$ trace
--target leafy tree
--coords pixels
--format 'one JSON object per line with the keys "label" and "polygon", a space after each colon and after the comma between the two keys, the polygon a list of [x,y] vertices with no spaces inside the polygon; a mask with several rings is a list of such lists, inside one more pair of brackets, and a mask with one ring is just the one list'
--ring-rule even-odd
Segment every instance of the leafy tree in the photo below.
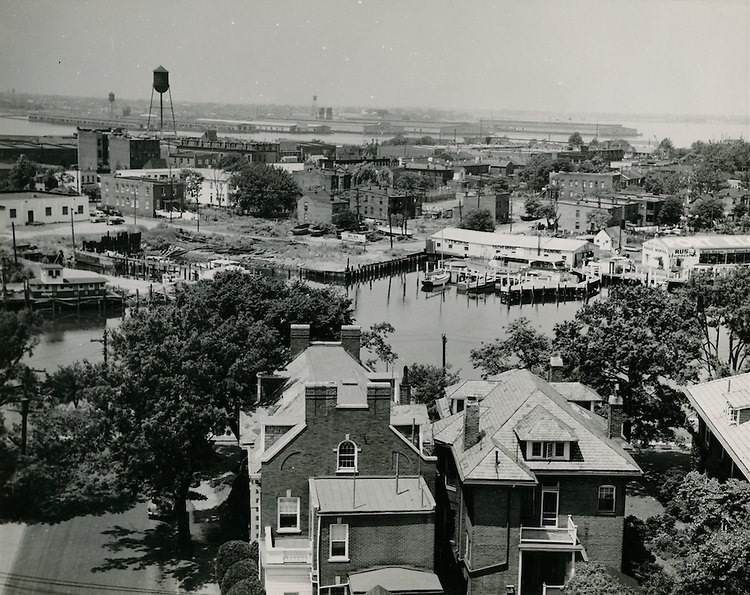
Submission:
{"label": "leafy tree", "polygon": [[601,157],[597,155],[590,159],[585,160],[579,164],[578,171],[585,173],[597,173],[609,171],[609,165]]}
{"label": "leafy tree", "polygon": [[550,339],[541,332],[534,329],[529,319],[521,317],[508,324],[505,328],[505,337],[496,339],[488,343],[483,342],[479,348],[471,349],[470,358],[475,368],[483,369],[482,377],[486,378],[514,368],[525,368],[542,375],[548,364],[550,353]]}
{"label": "leafy tree", "polygon": [[0,360],[0,405],[7,403],[14,398],[14,389],[11,385],[13,381],[19,382],[23,379],[26,368],[21,362],[24,357],[32,354],[33,349],[38,343],[41,330],[41,318],[30,310],[22,310],[17,312],[5,311],[0,311]]}
{"label": "leafy tree", "polygon": [[717,192],[724,187],[727,177],[726,173],[716,165],[710,162],[702,162],[696,167],[694,172],[696,188],[699,193],[708,193]]}
{"label": "leafy tree", "polygon": [[288,172],[263,164],[244,163],[235,169],[230,179],[230,185],[236,188],[233,198],[235,206],[242,212],[252,212],[264,217],[278,216],[287,214],[294,210],[298,198],[302,195],[302,191]]}
{"label": "leafy tree", "polygon": [[609,226],[609,224],[612,218],[611,214],[607,210],[591,210],[587,215],[587,223],[588,229],[594,232],[597,232]]}
{"label": "leafy tree", "polygon": [[347,209],[332,216],[332,223],[342,230],[349,231],[357,230],[359,228],[360,222],[355,212],[349,209]]}
{"label": "leafy tree", "polygon": [[265,595],[265,590],[263,585],[257,577],[242,579],[235,584],[225,595]]}
{"label": "leafy tree", "polygon": [[448,370],[444,371],[441,367],[430,364],[415,363],[408,367],[408,378],[411,389],[411,395],[417,403],[422,403],[426,405],[432,419],[437,417],[435,409],[435,401],[445,395],[446,388],[455,384],[461,380],[459,374]]}
{"label": "leafy tree", "polygon": [[494,219],[490,211],[486,209],[469,209],[464,213],[460,226],[461,228],[479,231],[491,232],[495,230],[495,224]]}
{"label": "leafy tree", "polygon": [[8,181],[8,187],[12,190],[25,190],[34,188],[34,182],[37,171],[37,167],[35,163],[27,159],[25,155],[21,155],[11,169]]}
{"label": "leafy tree", "polygon": [[528,184],[529,189],[535,192],[539,192],[549,184],[549,175],[553,168],[552,157],[546,154],[539,154],[531,158],[524,169],[520,172],[519,177]]}
{"label": "leafy tree", "polygon": [[103,364],[93,364],[85,360],[65,366],[61,366],[46,378],[42,390],[45,394],[51,398],[53,403],[65,405],[72,404],[76,409],[82,401],[92,401],[88,397],[92,387],[96,387],[100,377],[107,376]]}
{"label": "leafy tree", "polygon": [[397,133],[393,138],[387,140],[382,143],[384,145],[394,145],[398,146],[405,145],[409,144],[409,139],[401,133]]}
{"label": "leafy tree", "polygon": [[596,562],[588,562],[582,563],[578,562],[575,568],[575,574],[563,589],[562,593],[566,595],[635,595],[635,591],[624,585],[614,578],[603,564]]}
{"label": "leafy tree", "polygon": [[373,354],[378,358],[365,361],[370,367],[374,367],[375,363],[379,360],[386,364],[386,369],[396,361],[397,355],[387,341],[387,337],[395,331],[394,327],[386,322],[372,324],[369,330],[362,332],[361,339],[361,347]]}
{"label": "leafy tree", "polygon": [[221,584],[229,568],[235,564],[243,560],[258,562],[257,557],[253,560],[253,552],[249,543],[241,540],[232,540],[224,543],[219,547],[214,564],[214,575],[217,582]]}
{"label": "leafy tree", "polygon": [[658,222],[663,225],[675,225],[679,223],[684,213],[683,201],[681,197],[675,196],[669,196],[663,202],[659,211]]}
{"label": "leafy tree", "polygon": [[395,188],[403,191],[410,195],[418,195],[423,193],[428,188],[432,186],[431,180],[427,177],[421,174],[414,172],[406,171],[399,174],[395,182]]}
{"label": "leafy tree", "polygon": [[180,174],[185,183],[185,193],[197,203],[202,189],[202,184],[205,178],[202,174],[189,169],[183,169]]}
{"label": "leafy tree", "polygon": [[568,143],[569,147],[579,147],[585,144],[581,135],[579,132],[574,132],[569,136]]}
{"label": "leafy tree", "polygon": [[694,226],[698,228],[711,228],[716,221],[722,221],[724,218],[724,207],[721,199],[711,196],[703,196],[695,200],[690,209],[690,213],[694,220]]}
{"label": "leafy tree", "polygon": [[99,185],[89,185],[83,188],[83,193],[88,197],[90,202],[94,202],[98,203],[101,202],[101,191]]}
{"label": "leafy tree", "polygon": [[49,191],[53,189],[58,188],[59,182],[55,174],[54,170],[47,170],[44,175],[43,181],[45,190]]}
{"label": "leafy tree", "polygon": [[379,180],[378,171],[372,163],[365,163],[360,165],[355,169],[352,181],[354,185],[361,185],[370,183],[378,183]]}
{"label": "leafy tree", "polygon": [[657,195],[666,194],[677,194],[681,188],[685,185],[678,173],[669,171],[651,170],[645,174],[643,186],[645,190]]}
{"label": "leafy tree", "polygon": [[742,217],[748,214],[748,209],[747,205],[743,202],[739,202],[735,204],[732,210],[732,216],[735,221],[741,221]]}
{"label": "leafy tree", "polygon": [[543,203],[538,197],[534,196],[529,196],[524,200],[524,204],[525,212],[529,215],[533,217],[541,217],[540,213],[543,207]]}
{"label": "leafy tree", "polygon": [[225,594],[238,582],[244,579],[251,578],[257,578],[258,574],[258,567],[256,562],[250,559],[243,559],[235,563],[227,569],[220,584],[221,593]]}
{"label": "leafy tree", "polygon": [[671,139],[667,138],[663,138],[660,142],[657,148],[657,152],[661,158],[666,159],[672,159],[676,156],[676,151]]}
{"label": "leafy tree", "polygon": [[632,438],[645,443],[658,437],[672,438],[673,428],[682,426],[684,397],[673,383],[682,384],[697,377],[696,363],[701,356],[701,332],[695,317],[695,306],[682,294],[671,294],[660,288],[643,286],[612,288],[609,298],[584,305],[571,320],[555,325],[553,347],[563,358],[567,379],[581,381],[604,395],[611,394],[617,389],[623,399],[624,411],[632,426]]}
{"label": "leafy tree", "polygon": [[[745,369],[750,353],[750,303],[747,298],[750,294],[750,269],[743,267],[735,267],[723,276],[714,276],[708,273],[697,273],[692,276],[685,291],[689,299],[696,304],[696,319],[701,330],[703,354],[702,360],[708,373],[715,377],[739,373]],[[722,344],[722,338],[726,338],[726,348]]]}
{"label": "leafy tree", "polygon": [[230,153],[220,157],[217,165],[219,169],[234,172],[239,170],[250,163],[245,155],[234,153]]}

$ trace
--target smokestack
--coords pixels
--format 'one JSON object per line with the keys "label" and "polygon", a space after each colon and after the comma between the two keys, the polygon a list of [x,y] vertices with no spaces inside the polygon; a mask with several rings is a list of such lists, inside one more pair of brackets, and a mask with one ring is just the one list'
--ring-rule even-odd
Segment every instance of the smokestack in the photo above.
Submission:
{"label": "smokestack", "polygon": [[292,324],[290,327],[290,349],[292,353],[292,357],[295,358],[309,347],[310,343],[310,324]]}
{"label": "smokestack", "polygon": [[466,397],[466,404],[464,412],[464,450],[467,450],[479,442],[480,437],[479,424],[480,414],[479,401],[473,396]]}
{"label": "smokestack", "polygon": [[563,362],[562,358],[558,355],[554,355],[550,357],[549,364],[549,382],[563,382]]}
{"label": "smokestack", "polygon": [[405,365],[403,368],[403,373],[399,393],[399,402],[403,404],[413,404],[411,396],[411,387],[409,383],[408,370],[408,366]]}

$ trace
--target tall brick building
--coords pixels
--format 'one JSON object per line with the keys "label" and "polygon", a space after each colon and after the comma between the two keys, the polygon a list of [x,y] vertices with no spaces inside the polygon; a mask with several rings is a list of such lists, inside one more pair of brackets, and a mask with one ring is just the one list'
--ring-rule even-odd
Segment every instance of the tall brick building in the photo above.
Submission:
{"label": "tall brick building", "polygon": [[241,417],[241,441],[248,450],[248,469],[250,478],[251,538],[260,542],[261,570],[267,595],[291,593],[337,595],[366,592],[378,585],[394,593],[443,593],[434,571],[435,555],[435,502],[431,490],[435,480],[435,459],[432,455],[430,427],[425,406],[399,402],[392,375],[372,372],[360,362],[360,327],[343,327],[341,342],[310,342],[310,325],[291,325],[291,350],[294,358],[284,370],[259,378],[259,403],[273,403],[258,409],[252,417]]}
{"label": "tall brick building", "polygon": [[608,420],[570,402],[552,385],[524,370],[511,370],[486,381],[466,381],[437,403],[442,419],[433,425],[439,475],[436,487],[438,542],[441,567],[462,577],[468,593],[541,595],[545,586],[561,588],[570,577],[578,560],[598,561],[621,570],[626,482],[642,473],[627,451],[622,436],[622,401],[612,398]]}

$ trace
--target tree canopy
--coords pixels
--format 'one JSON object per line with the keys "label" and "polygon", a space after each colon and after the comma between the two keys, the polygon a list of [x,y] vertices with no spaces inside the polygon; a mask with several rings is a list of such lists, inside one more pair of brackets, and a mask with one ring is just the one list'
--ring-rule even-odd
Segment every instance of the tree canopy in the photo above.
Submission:
{"label": "tree canopy", "polygon": [[669,196],[663,202],[659,211],[658,220],[659,224],[664,225],[676,225],[680,222],[684,212],[683,199],[678,196]]}
{"label": "tree canopy", "polygon": [[417,403],[422,403],[426,405],[431,418],[437,419],[437,415],[435,409],[435,401],[443,396],[447,387],[457,383],[460,379],[459,374],[448,369],[444,371],[441,367],[430,364],[415,363],[408,366],[408,378],[412,396]]}
{"label": "tree canopy", "polygon": [[8,180],[8,187],[12,190],[25,190],[34,188],[34,183],[37,172],[37,165],[31,161],[24,155],[21,154],[11,169]]}
{"label": "tree canopy", "polygon": [[479,231],[491,232],[495,230],[495,222],[491,212],[486,209],[469,209],[464,214],[460,226],[461,228]]}
{"label": "tree canopy", "polygon": [[520,317],[510,322],[505,328],[504,338],[499,338],[471,350],[470,357],[474,367],[482,369],[484,378],[515,368],[526,368],[537,374],[544,374],[550,357],[550,341],[548,337],[533,327],[530,320],[524,317]]}
{"label": "tree canopy", "polygon": [[286,215],[295,209],[297,199],[302,196],[302,191],[288,172],[263,164],[240,163],[233,171],[230,181],[230,185],[235,188],[233,199],[235,207],[242,212],[253,213],[263,217],[272,217]]}
{"label": "tree canopy", "polygon": [[579,147],[585,144],[581,135],[579,132],[574,132],[569,136],[568,141],[568,145],[572,147]]}
{"label": "tree canopy", "polygon": [[690,208],[690,214],[693,219],[693,226],[700,229],[712,228],[715,222],[723,221],[724,217],[724,206],[721,199],[708,195],[700,197],[694,201]]}
{"label": "tree canopy", "polygon": [[23,357],[31,354],[38,342],[41,329],[41,318],[30,310],[22,310],[17,312],[7,311],[0,311],[0,360],[0,405],[4,404],[15,397],[13,384],[20,383],[23,379],[26,367],[22,362]]}

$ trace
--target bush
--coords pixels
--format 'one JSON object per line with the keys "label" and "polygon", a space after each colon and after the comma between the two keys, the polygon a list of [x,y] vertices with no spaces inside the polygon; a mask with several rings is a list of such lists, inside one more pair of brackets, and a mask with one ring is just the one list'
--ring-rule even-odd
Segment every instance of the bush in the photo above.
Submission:
{"label": "bush", "polygon": [[217,583],[221,584],[225,574],[230,567],[241,560],[252,559],[252,550],[250,544],[247,542],[236,540],[226,542],[219,547],[215,562],[215,576]]}
{"label": "bush", "polygon": [[241,580],[232,586],[230,590],[224,595],[265,595],[265,590],[262,584],[258,578],[247,578]]}
{"label": "bush", "polygon": [[258,567],[256,562],[251,559],[243,559],[230,566],[226,571],[220,585],[221,593],[225,594],[237,583],[244,579],[253,578],[258,578]]}

